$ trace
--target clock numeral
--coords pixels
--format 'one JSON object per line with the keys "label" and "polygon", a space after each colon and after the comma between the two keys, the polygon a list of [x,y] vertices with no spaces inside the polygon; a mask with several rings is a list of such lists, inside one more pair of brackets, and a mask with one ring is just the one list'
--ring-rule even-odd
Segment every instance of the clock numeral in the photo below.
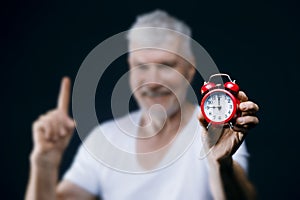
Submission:
{"label": "clock numeral", "polygon": [[229,107],[231,110],[233,106],[231,105],[229,105]]}
{"label": "clock numeral", "polygon": [[225,116],[226,119],[228,117],[226,113]]}
{"label": "clock numeral", "polygon": [[221,120],[221,116],[219,116],[218,119]]}

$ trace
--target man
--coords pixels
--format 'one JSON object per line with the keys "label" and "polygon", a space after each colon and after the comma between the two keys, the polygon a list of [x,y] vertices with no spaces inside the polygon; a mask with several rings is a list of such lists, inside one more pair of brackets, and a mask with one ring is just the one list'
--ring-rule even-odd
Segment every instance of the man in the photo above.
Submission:
{"label": "man", "polygon": [[[189,41],[174,34],[161,34],[161,28],[190,35],[189,28],[183,23],[161,11],[155,11],[139,18],[132,28],[147,27],[160,27],[156,30],[130,31],[128,35],[129,43],[129,50],[137,49],[148,44],[154,44],[160,48],[148,48],[130,52],[128,59],[130,70],[130,86],[141,109],[115,121],[109,121],[94,129],[85,142],[87,148],[81,146],[71,167],[67,172],[61,182],[57,185],[59,164],[74,130],[75,124],[68,114],[71,82],[67,77],[63,79],[59,96],[57,108],[47,113],[34,122],[33,129],[34,147],[30,157],[31,166],[30,177],[26,195],[26,200],[61,199],[95,199],[99,197],[105,199],[231,199],[255,199],[255,190],[247,178],[247,153],[244,141],[245,135],[249,128],[257,124],[258,120],[255,114],[258,110],[258,106],[249,100],[241,90],[237,95],[241,102],[239,106],[242,115],[237,118],[233,128],[223,127],[220,136],[215,143],[211,143],[213,136],[220,131],[219,126],[208,130],[207,125],[200,111],[199,107],[188,102],[186,96],[187,89],[195,74],[195,64]],[[99,135],[100,128],[108,139],[135,152],[135,156],[133,168],[139,172],[146,173],[132,173],[104,165],[95,158],[99,149],[103,154],[102,144]],[[195,133],[195,139],[188,148],[183,149],[181,155],[173,157],[172,162],[166,159],[181,147],[179,143]],[[123,124],[125,129],[130,131],[135,137],[130,139],[123,136],[117,124]],[[110,156],[110,152],[104,152],[117,161],[122,159],[121,165],[129,161],[115,154]],[[139,125],[137,128],[127,123],[129,118]],[[198,159],[202,148],[206,154],[205,159]],[[164,51],[165,47],[171,51]]]}

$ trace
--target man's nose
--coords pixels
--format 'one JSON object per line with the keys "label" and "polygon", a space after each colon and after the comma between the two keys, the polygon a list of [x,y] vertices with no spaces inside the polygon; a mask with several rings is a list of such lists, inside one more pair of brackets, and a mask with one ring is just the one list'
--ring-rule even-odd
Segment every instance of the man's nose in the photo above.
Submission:
{"label": "man's nose", "polygon": [[156,66],[151,66],[151,67],[148,71],[146,75],[147,85],[149,87],[154,88],[161,87],[162,83],[161,74],[159,68]]}

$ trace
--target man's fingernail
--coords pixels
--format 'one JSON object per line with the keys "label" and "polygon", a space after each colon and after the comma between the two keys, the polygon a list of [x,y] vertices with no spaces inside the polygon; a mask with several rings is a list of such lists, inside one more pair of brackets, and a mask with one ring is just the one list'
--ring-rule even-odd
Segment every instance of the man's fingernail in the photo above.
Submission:
{"label": "man's fingernail", "polygon": [[243,124],[244,123],[244,119],[242,118],[238,118],[237,120],[239,124]]}

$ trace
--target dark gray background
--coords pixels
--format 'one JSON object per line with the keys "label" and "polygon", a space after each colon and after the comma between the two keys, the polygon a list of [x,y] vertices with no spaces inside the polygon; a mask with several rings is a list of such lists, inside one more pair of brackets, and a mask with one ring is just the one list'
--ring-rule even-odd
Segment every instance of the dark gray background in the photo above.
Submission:
{"label": "dark gray background", "polygon": [[[115,34],[128,29],[135,19],[136,15],[158,8],[164,9],[189,24],[193,30],[193,37],[206,49],[222,72],[229,73],[252,100],[260,105],[261,110],[258,114],[261,122],[247,137],[248,148],[251,154],[250,165],[250,178],[257,187],[260,199],[293,199],[300,198],[299,183],[299,128],[298,70],[299,62],[299,5],[296,0],[292,1],[177,1],[162,2],[156,1],[145,2],[113,1],[106,2],[94,1],[18,1],[14,0],[7,4],[2,3],[1,8],[1,94],[2,104],[1,181],[1,199],[22,199],[27,182],[29,166],[28,157],[32,147],[31,132],[31,124],[39,115],[55,106],[61,77],[68,74],[74,82],[77,71],[87,54],[102,41]],[[96,107],[101,121],[111,118],[110,103],[110,94],[115,82],[127,70],[126,56],[122,56],[111,65],[100,83],[106,89],[98,90]],[[67,169],[80,142],[76,132],[62,162],[62,173]],[[193,87],[199,91],[203,80],[196,76]],[[134,101],[129,108],[136,108]]]}

